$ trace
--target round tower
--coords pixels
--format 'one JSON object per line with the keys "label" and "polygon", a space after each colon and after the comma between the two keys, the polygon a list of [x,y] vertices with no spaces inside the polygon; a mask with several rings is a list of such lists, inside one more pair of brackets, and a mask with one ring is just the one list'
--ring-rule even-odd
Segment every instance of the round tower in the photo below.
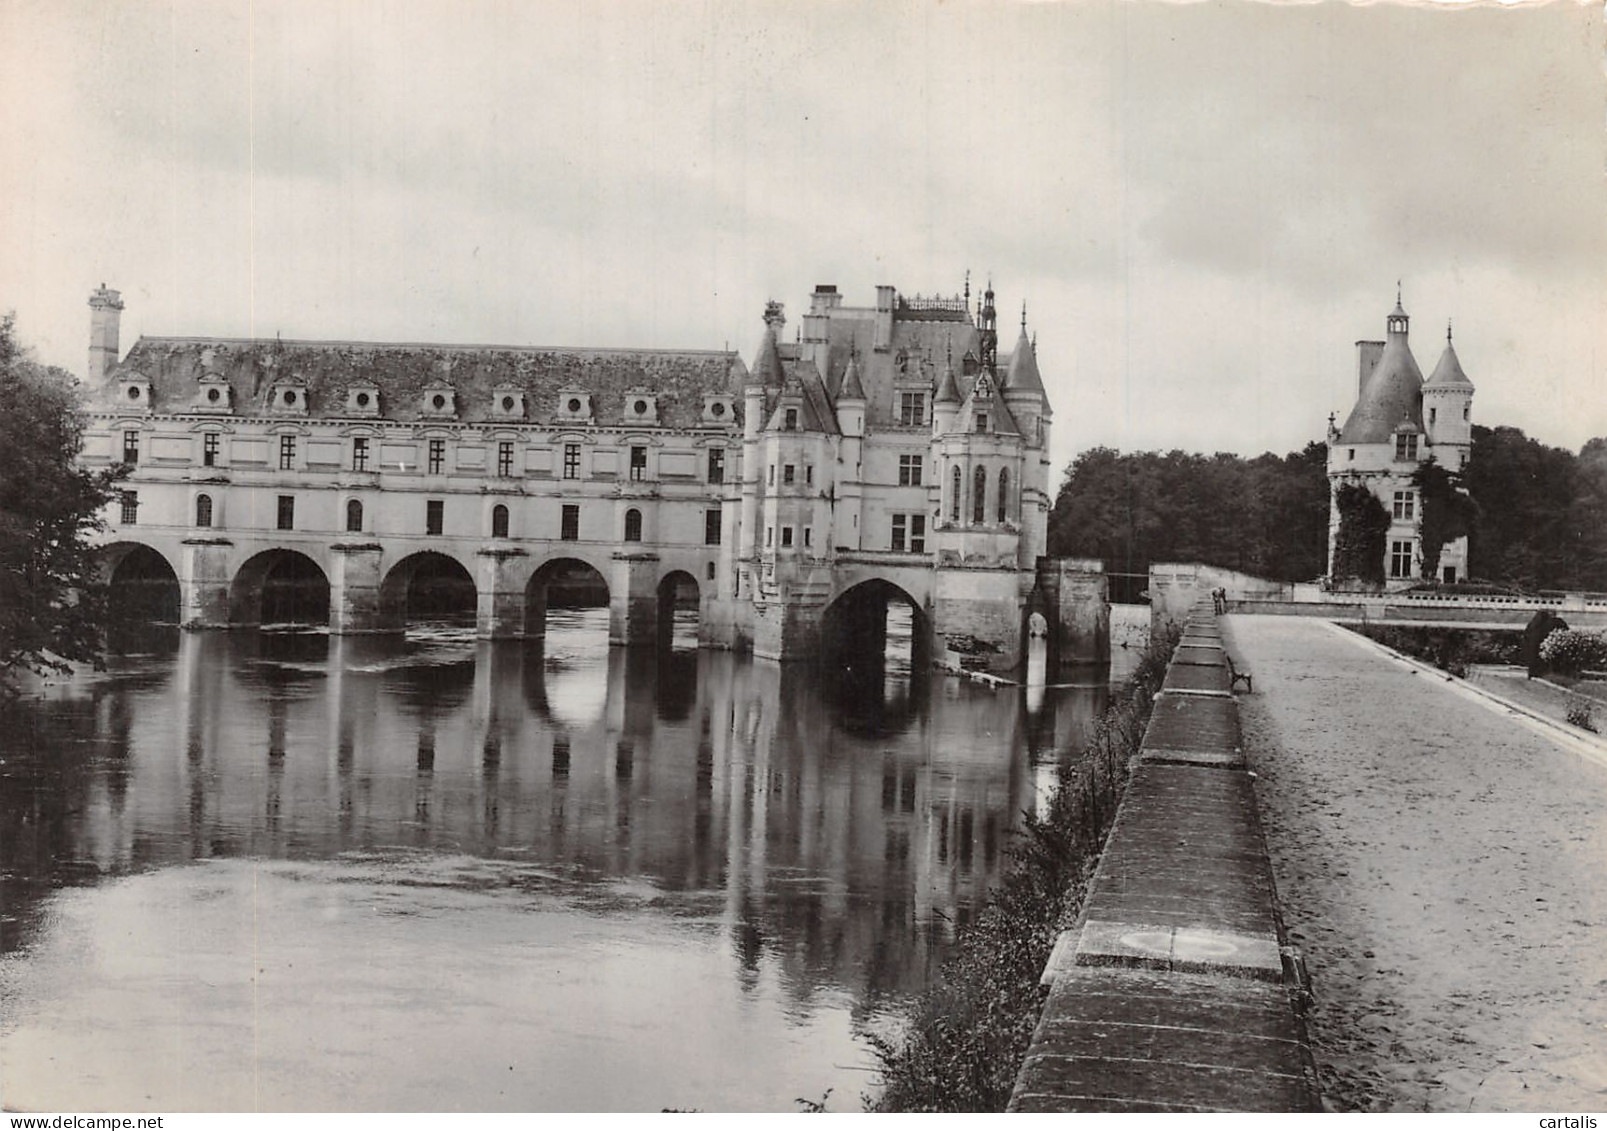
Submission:
{"label": "round tower", "polygon": [[1471,446],[1471,402],[1475,388],[1462,369],[1453,344],[1451,327],[1448,322],[1445,348],[1429,379],[1423,386],[1423,412],[1428,440],[1439,463],[1450,471],[1461,471],[1466,465]]}

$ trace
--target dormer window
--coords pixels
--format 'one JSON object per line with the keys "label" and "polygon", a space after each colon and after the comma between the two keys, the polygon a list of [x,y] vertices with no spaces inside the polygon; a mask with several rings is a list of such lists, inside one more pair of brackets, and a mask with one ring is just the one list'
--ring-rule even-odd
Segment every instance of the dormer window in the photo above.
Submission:
{"label": "dormer window", "polygon": [[1416,460],[1418,451],[1418,435],[1414,432],[1402,432],[1396,434],[1396,447],[1395,458],[1399,461]]}
{"label": "dormer window", "polygon": [[559,391],[557,403],[557,419],[573,422],[591,423],[593,416],[591,393],[578,389],[564,389]]}
{"label": "dormer window", "polygon": [[502,419],[522,420],[525,416],[525,397],[523,391],[515,387],[501,386],[493,390],[493,416]]}
{"label": "dormer window", "polygon": [[722,425],[735,424],[734,403],[731,398],[722,396],[705,396],[703,411],[703,423]]}
{"label": "dormer window", "polygon": [[898,421],[901,426],[922,426],[925,422],[925,393],[906,391],[899,394],[899,404]]}
{"label": "dormer window", "polygon": [[445,385],[435,384],[423,391],[422,412],[426,418],[445,419],[455,418],[457,411],[455,399],[455,389]]}
{"label": "dormer window", "polygon": [[120,387],[124,410],[140,410],[149,411],[151,407],[151,389],[150,382],[142,376],[135,376],[122,380]]}
{"label": "dormer window", "polygon": [[287,382],[274,385],[270,390],[269,411],[278,415],[306,416],[308,409],[308,396],[306,387],[298,382]]}
{"label": "dormer window", "polygon": [[658,419],[656,395],[640,390],[628,391],[625,397],[625,419],[633,423],[648,424],[656,424]]}
{"label": "dormer window", "polygon": [[785,410],[784,419],[784,430],[789,431],[796,431],[798,428],[798,410],[795,408],[789,408]]}
{"label": "dormer window", "polygon": [[349,416],[376,418],[380,412],[380,393],[378,387],[368,384],[361,384],[348,388],[346,396],[346,411]]}
{"label": "dormer window", "polygon": [[978,433],[986,433],[989,429],[989,422],[987,413],[977,412],[974,417],[974,430]]}
{"label": "dormer window", "polygon": [[205,413],[228,413],[232,411],[232,390],[226,379],[214,374],[205,376],[201,380],[193,407],[194,411]]}

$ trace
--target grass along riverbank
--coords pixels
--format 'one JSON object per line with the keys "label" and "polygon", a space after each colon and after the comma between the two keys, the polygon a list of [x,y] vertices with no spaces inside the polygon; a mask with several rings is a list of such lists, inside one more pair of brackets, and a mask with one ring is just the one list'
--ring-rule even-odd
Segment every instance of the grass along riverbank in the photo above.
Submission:
{"label": "grass along riverbank", "polygon": [[1093,729],[1079,756],[1063,764],[1044,818],[1028,815],[1003,878],[980,915],[960,931],[955,955],[946,963],[939,981],[913,1006],[910,1029],[901,1041],[877,1042],[884,1090],[869,1106],[878,1112],[1004,1111],[1041,1011],[1045,994],[1038,981],[1059,929],[1074,923],[1125,786],[1130,761],[1137,753],[1177,636],[1152,644]]}

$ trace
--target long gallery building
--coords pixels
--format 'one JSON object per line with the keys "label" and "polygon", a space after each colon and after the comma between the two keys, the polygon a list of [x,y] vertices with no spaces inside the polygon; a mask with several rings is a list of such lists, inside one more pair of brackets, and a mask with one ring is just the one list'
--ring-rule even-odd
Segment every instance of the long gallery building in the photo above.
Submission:
{"label": "long gallery building", "polygon": [[145,337],[119,357],[120,294],[103,286],[92,294],[86,463],[132,465],[104,532],[108,571],[157,555],[178,581],[180,622],[193,629],[261,624],[265,585],[285,574],[327,582],[329,628],[338,634],[398,630],[415,573],[454,563],[475,586],[478,634],[490,638],[540,635],[550,585],[586,566],[608,587],[611,641],[626,645],[659,640],[674,596],[696,594],[700,642],[782,660],[817,658],[823,649],[880,644],[889,600],[913,606],[917,653],[956,644],[996,671],[1017,666],[1030,632],[1049,632],[1065,659],[1098,659],[1105,651],[1104,580],[1096,563],[1045,560],[1051,411],[1024,316],[1014,350],[1000,355],[992,284],[980,298],[909,298],[881,285],[871,306],[846,306],[834,286],[818,286],[792,343],[780,303],[766,306],[764,337],[750,366],[733,352]]}

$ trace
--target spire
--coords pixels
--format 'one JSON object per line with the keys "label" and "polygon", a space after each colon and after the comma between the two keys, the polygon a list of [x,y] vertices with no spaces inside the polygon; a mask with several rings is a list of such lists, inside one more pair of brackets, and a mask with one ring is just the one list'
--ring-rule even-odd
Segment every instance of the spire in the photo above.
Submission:
{"label": "spire", "polygon": [[1409,326],[1409,318],[1403,307],[1399,280],[1397,286],[1397,303],[1387,320],[1388,336],[1392,339],[1398,337],[1404,339],[1407,334]]}
{"label": "spire", "polygon": [[785,322],[781,303],[769,302],[766,308],[764,318],[766,329],[748,378],[748,383],[773,387],[782,385],[785,375],[777,341],[778,333]]}
{"label": "spire", "polygon": [[857,357],[851,354],[849,362],[844,374],[837,396],[838,403],[853,400],[864,402],[866,399],[857,363]]}
{"label": "spire", "polygon": [[1448,318],[1447,325],[1447,332],[1446,339],[1449,344],[1452,340],[1452,321]]}
{"label": "spire", "polygon": [[1021,328],[1024,336],[1026,331],[1027,321],[1027,305],[1025,300],[1023,300],[1021,314]]}
{"label": "spire", "polygon": [[1438,389],[1455,388],[1473,389],[1472,383],[1463,370],[1451,340],[1450,328],[1448,327],[1446,346],[1428,381],[1424,384],[1423,389],[1440,388]]}
{"label": "spire", "polygon": [[934,405],[953,404],[957,405],[961,402],[956,379],[952,364],[948,364],[945,368],[934,398]]}

